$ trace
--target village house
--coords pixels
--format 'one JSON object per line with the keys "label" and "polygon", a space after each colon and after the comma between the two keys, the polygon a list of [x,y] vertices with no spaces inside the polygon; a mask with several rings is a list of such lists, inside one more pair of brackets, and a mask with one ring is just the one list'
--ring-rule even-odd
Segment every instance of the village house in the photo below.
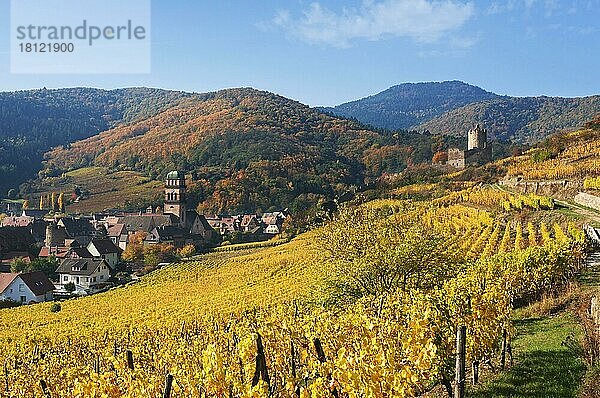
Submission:
{"label": "village house", "polygon": [[204,215],[199,214],[196,210],[186,210],[186,228],[192,236],[201,236],[205,240],[209,240],[213,238],[215,234],[214,229],[210,225]]}
{"label": "village house", "polygon": [[46,221],[30,216],[20,215],[22,216],[10,216],[6,217],[0,222],[0,226],[5,227],[19,227],[26,228],[33,236],[36,242],[40,243],[43,242],[46,235]]}
{"label": "village house", "polygon": [[98,231],[94,227],[89,219],[84,218],[64,217],[58,220],[56,224],[59,230],[64,230],[67,238],[74,239],[84,246],[88,244],[93,238],[99,235]]}
{"label": "village house", "polygon": [[107,284],[111,273],[111,269],[108,263],[103,259],[88,258],[88,259],[63,259],[56,271],[59,276],[59,284],[64,289],[65,285],[72,283],[76,286],[76,290],[81,291],[85,291],[94,290]]}
{"label": "village house", "polygon": [[145,239],[145,243],[151,244],[155,244],[160,243],[170,244],[176,247],[182,247],[189,243],[193,243],[193,239],[191,238],[190,234],[186,234],[185,230],[179,227],[175,226],[165,225],[167,226],[160,226],[155,228],[147,235]]}
{"label": "village house", "polygon": [[87,250],[91,255],[92,257],[104,259],[113,270],[119,262],[122,250],[117,246],[109,239],[94,239],[87,245]]}
{"label": "village house", "polygon": [[53,292],[55,287],[42,271],[26,273],[0,273],[0,300],[9,300],[22,303],[26,303],[50,301],[53,299]]}
{"label": "village house", "polygon": [[113,224],[115,225],[110,225],[107,229],[107,235],[110,240],[117,246],[125,251],[128,240],[128,233],[125,224],[119,223]]}
{"label": "village house", "polygon": [[8,214],[11,215],[20,214],[22,211],[22,203],[24,202],[17,200],[4,199],[0,200],[0,213]]}
{"label": "village house", "polygon": [[275,235],[279,234],[282,230],[283,223],[287,215],[287,210],[282,212],[264,213],[261,219],[264,226],[263,233],[271,235]]}
{"label": "village house", "polygon": [[259,221],[257,215],[253,214],[246,214],[241,217],[240,226],[240,228],[242,232],[250,233],[254,233],[258,231],[256,230],[261,227],[261,223]]}

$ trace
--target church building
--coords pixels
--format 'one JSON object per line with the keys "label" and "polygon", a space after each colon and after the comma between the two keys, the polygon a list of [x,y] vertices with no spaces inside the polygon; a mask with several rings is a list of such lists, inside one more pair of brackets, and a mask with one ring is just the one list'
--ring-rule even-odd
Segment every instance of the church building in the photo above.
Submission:
{"label": "church building", "polygon": [[129,234],[138,231],[147,232],[145,243],[151,244],[156,243],[169,243],[181,248],[186,244],[202,245],[213,238],[216,234],[203,215],[198,214],[196,210],[187,208],[185,174],[181,171],[172,171],[167,174],[165,181],[164,200],[162,214],[148,212],[144,214],[125,216],[118,222],[124,225]]}

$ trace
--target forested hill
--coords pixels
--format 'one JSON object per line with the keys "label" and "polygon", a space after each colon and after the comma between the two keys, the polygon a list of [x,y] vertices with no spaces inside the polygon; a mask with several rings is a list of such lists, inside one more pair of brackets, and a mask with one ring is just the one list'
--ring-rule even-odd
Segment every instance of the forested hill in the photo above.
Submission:
{"label": "forested hill", "polygon": [[415,83],[400,84],[375,95],[329,108],[321,108],[332,114],[352,118],[375,127],[392,130],[401,129],[427,130],[433,134],[463,136],[474,123],[484,124],[492,138],[519,143],[535,144],[557,131],[577,129],[600,111],[600,96],[576,98],[548,97],[520,97],[500,96],[477,87],[458,81]]}
{"label": "forested hill", "polygon": [[0,93],[0,192],[5,193],[8,188],[17,188],[19,183],[34,176],[40,168],[44,152],[57,145],[63,145],[92,136],[124,122],[129,122],[151,116],[180,102],[191,95],[187,93],[147,88],[136,88],[112,90],[105,90],[86,88],[71,88],[54,90],[36,90]]}
{"label": "forested hill", "polygon": [[469,104],[499,97],[495,94],[484,90],[478,87],[458,81],[448,81],[444,82],[408,83],[397,85],[375,95],[329,108],[321,108],[333,114],[356,119],[362,122],[373,126],[392,130],[405,129],[418,125],[446,112]]}
{"label": "forested hill", "polygon": [[420,130],[427,130],[433,134],[445,134],[461,136],[475,123],[480,123],[486,127],[491,138],[516,142],[534,144],[561,130],[573,130],[582,126],[600,112],[600,95],[580,98],[540,97],[503,97],[464,106],[446,113],[417,127]]}
{"label": "forested hill", "polygon": [[154,116],[131,124],[119,126],[63,148],[58,148],[48,154],[45,171],[47,176],[60,176],[63,171],[89,166],[98,166],[113,170],[135,170],[157,179],[163,178],[166,172],[175,168],[194,172],[197,181],[192,188],[195,197],[208,212],[265,209],[271,206],[289,207],[298,211],[310,207],[321,198],[330,198],[345,191],[354,185],[361,185],[388,172],[400,172],[407,164],[430,161],[432,142],[431,136],[414,133],[387,134],[368,129],[359,123],[326,115],[298,102],[267,92],[246,88],[197,95],[180,104]]}

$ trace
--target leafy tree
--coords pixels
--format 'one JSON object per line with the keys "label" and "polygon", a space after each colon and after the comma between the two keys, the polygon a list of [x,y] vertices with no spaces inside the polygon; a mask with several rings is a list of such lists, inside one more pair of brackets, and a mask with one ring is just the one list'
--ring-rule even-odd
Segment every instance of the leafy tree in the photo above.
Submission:
{"label": "leafy tree", "polygon": [[65,211],[64,194],[65,193],[61,192],[58,197],[57,207],[59,212],[64,213]]}
{"label": "leafy tree", "polygon": [[11,272],[16,273],[25,272],[27,269],[29,265],[23,258],[17,258],[12,261],[10,268]]}
{"label": "leafy tree", "polygon": [[446,278],[448,272],[452,272],[451,260],[445,254],[441,239],[419,222],[419,212],[408,208],[400,212],[394,211],[391,215],[389,209],[344,209],[333,222],[327,225],[321,235],[322,248],[327,252],[336,269],[335,275],[331,279],[332,286],[340,297],[358,297],[366,295],[378,295],[398,289],[405,291],[414,288],[425,288],[434,286]]}
{"label": "leafy tree", "polygon": [[46,258],[39,258],[32,261],[28,264],[23,258],[16,259],[12,262],[11,267],[11,272],[33,272],[40,271],[47,275],[51,279],[56,279],[57,275],[56,270],[59,266],[59,262],[57,258],[53,256]]}
{"label": "leafy tree", "polygon": [[445,163],[448,159],[448,153],[445,151],[439,151],[435,153],[432,159],[432,163]]}
{"label": "leafy tree", "polygon": [[176,250],[174,246],[167,244],[151,244],[153,245],[148,245],[143,248],[144,265],[153,267],[156,266],[160,263],[165,262],[171,262],[176,260]]}
{"label": "leafy tree", "polygon": [[139,231],[129,236],[129,241],[126,248],[122,254],[122,260],[126,262],[133,263],[139,263],[143,262],[144,256],[143,245],[143,241],[146,237],[146,233],[142,231]]}
{"label": "leafy tree", "polygon": [[55,212],[58,210],[56,193],[52,191],[50,201],[51,205],[51,209]]}
{"label": "leafy tree", "polygon": [[179,249],[178,254],[180,256],[183,258],[188,258],[192,256],[196,253],[196,249],[194,245],[190,244],[186,245],[183,248]]}
{"label": "leafy tree", "polygon": [[70,282],[65,285],[64,286],[65,291],[70,292],[68,293],[73,293],[76,289],[76,287],[74,283],[72,282]]}

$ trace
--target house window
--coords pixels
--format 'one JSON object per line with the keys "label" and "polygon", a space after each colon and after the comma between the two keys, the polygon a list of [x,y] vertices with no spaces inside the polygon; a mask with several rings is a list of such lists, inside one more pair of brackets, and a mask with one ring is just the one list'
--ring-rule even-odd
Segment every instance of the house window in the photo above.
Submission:
{"label": "house window", "polygon": [[104,275],[101,275],[100,278],[101,280],[104,279]]}
{"label": "house window", "polygon": [[25,286],[24,284],[20,284],[19,287],[19,292],[24,292],[25,290]]}
{"label": "house window", "polygon": [[68,281],[68,277],[66,274],[63,278],[63,281]]}
{"label": "house window", "polygon": [[26,301],[26,296],[20,296],[20,299],[21,303],[25,303]]}

